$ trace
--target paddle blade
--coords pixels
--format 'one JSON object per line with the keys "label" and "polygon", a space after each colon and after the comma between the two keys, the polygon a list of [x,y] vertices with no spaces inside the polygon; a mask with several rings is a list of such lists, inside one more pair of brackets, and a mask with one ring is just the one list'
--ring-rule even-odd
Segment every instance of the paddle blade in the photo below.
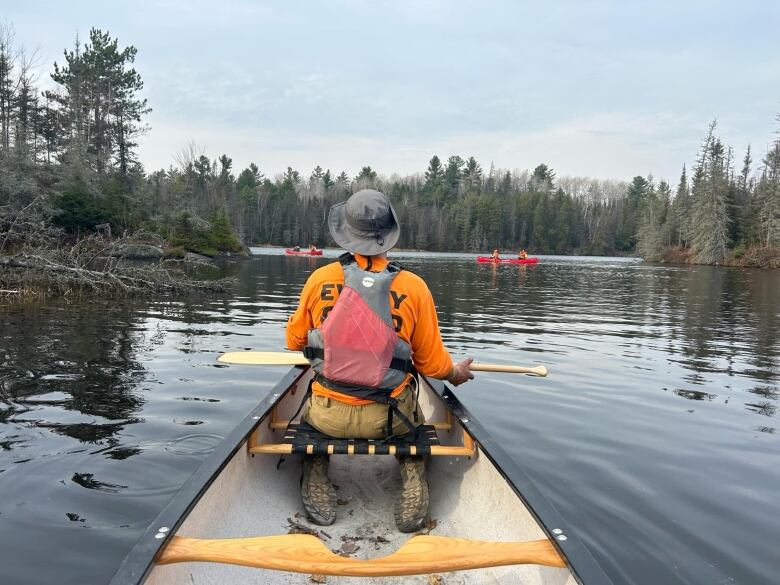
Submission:
{"label": "paddle blade", "polygon": [[251,351],[245,351],[243,352],[230,352],[220,355],[217,361],[221,363],[241,365],[273,365],[286,366],[309,365],[308,361],[301,352],[273,352]]}

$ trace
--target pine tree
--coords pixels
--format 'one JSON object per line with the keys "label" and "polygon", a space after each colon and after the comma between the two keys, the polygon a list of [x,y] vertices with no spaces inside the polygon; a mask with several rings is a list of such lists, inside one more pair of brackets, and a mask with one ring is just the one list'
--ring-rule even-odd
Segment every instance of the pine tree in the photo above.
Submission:
{"label": "pine tree", "polygon": [[329,169],[327,169],[322,178],[324,191],[326,194],[332,189],[335,184],[332,178],[331,173]]}
{"label": "pine tree", "polygon": [[449,157],[446,165],[444,176],[444,195],[446,202],[454,201],[458,196],[461,183],[463,176],[463,168],[465,163],[460,156],[455,155]]}
{"label": "pine tree", "polygon": [[438,156],[435,155],[430,159],[428,167],[425,173],[425,182],[422,192],[423,196],[421,200],[424,204],[432,204],[438,209],[444,190],[444,168]]}
{"label": "pine tree", "polygon": [[776,140],[764,159],[764,169],[757,190],[757,196],[760,207],[759,215],[760,237],[761,244],[766,247],[780,246],[780,140]]}
{"label": "pine tree", "polygon": [[112,39],[109,33],[92,27],[89,40],[82,50],[77,36],[75,50],[65,52],[65,65],[61,67],[55,62],[52,78],[60,87],[58,91],[47,92],[47,96],[59,104],[61,114],[68,127],[70,139],[85,146],[90,162],[100,175],[107,171],[113,159],[122,175],[126,175],[134,159],[135,138],[148,129],[142,122],[142,117],[150,111],[146,100],[136,97],[144,86],[140,76],[130,65],[135,61],[137,49],[131,45],[119,51],[117,39]]}
{"label": "pine tree", "polygon": [[717,263],[723,260],[726,256],[729,243],[729,232],[730,220],[727,201],[728,175],[725,158],[725,150],[721,140],[713,135],[717,124],[713,121],[705,139],[695,173],[692,191],[694,224],[692,231],[692,250],[697,262],[708,264]]}
{"label": "pine tree", "polygon": [[651,186],[646,178],[639,176],[635,176],[627,191],[623,201],[620,227],[617,237],[616,245],[617,249],[624,251],[630,251],[635,248],[638,229],[638,220],[643,211],[646,198],[650,190]]}
{"label": "pine tree", "polygon": [[677,187],[675,196],[672,205],[673,227],[674,225],[673,240],[677,245],[685,247],[689,246],[691,227],[691,210],[690,191],[688,183],[686,166],[684,164],[682,171]]}
{"label": "pine tree", "polygon": [[353,186],[354,191],[357,191],[361,189],[371,188],[375,188],[378,186],[377,181],[378,173],[370,166],[363,166],[360,172],[355,178]]}
{"label": "pine tree", "polygon": [[465,169],[463,173],[463,181],[468,191],[474,193],[478,192],[481,186],[483,172],[481,167],[472,155],[466,162]]}
{"label": "pine tree", "polygon": [[554,189],[555,175],[554,171],[545,164],[541,163],[535,168],[531,180],[531,189],[542,192],[550,192]]}
{"label": "pine tree", "polygon": [[639,225],[637,237],[636,250],[645,260],[656,261],[660,259],[664,244],[665,199],[668,195],[668,185],[663,181],[658,189],[664,194],[661,196],[655,189],[649,188],[645,196],[642,209],[643,209]]}

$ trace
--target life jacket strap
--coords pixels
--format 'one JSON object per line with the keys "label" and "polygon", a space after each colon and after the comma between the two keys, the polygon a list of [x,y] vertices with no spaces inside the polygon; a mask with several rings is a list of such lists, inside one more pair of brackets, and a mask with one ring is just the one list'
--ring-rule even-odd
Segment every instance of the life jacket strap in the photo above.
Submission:
{"label": "life jacket strap", "polygon": [[[343,266],[345,266],[356,262],[354,255],[349,252],[345,252],[345,253],[339,256],[337,261]],[[400,263],[394,261],[387,263],[386,269],[391,272],[399,272],[405,269]],[[370,263],[369,266],[370,269]]]}
{"label": "life jacket strap", "polygon": [[395,388],[374,388],[351,384],[330,379],[319,373],[315,373],[313,380],[328,389],[360,399],[386,403],[387,399]]}
{"label": "life jacket strap", "polygon": [[[398,407],[398,403],[396,399],[388,396],[388,415],[385,441],[390,440],[393,436],[393,417],[397,416],[407,428],[409,432],[414,433],[417,427],[402,413]],[[416,404],[415,406],[415,416],[416,414]]]}
{"label": "life jacket strap", "polygon": [[[411,373],[415,371],[414,368],[413,361],[409,359],[405,360],[400,358],[392,358],[389,366],[391,369],[398,370],[405,373]],[[304,357],[309,360],[316,359],[324,360],[324,350],[321,348],[306,346],[303,350]]]}
{"label": "life jacket strap", "polygon": [[333,381],[317,373],[313,380],[319,383],[326,388],[357,398],[388,405],[388,413],[386,438],[392,437],[393,421],[393,417],[397,416],[412,433],[418,427],[410,421],[400,410],[396,399],[390,396],[393,389],[367,388]]}
{"label": "life jacket strap", "polygon": [[343,266],[345,266],[352,263],[356,261],[353,255],[349,252],[344,253],[338,257],[338,262]]}

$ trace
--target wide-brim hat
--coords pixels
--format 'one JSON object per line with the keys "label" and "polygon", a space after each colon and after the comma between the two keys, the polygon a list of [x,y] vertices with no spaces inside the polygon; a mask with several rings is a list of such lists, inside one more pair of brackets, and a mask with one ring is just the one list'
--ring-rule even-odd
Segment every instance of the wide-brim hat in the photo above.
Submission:
{"label": "wide-brim hat", "polygon": [[328,227],[333,238],[338,245],[350,252],[368,256],[380,254],[389,250],[395,246],[400,236],[400,227],[396,213],[387,197],[381,192],[371,189],[363,189],[353,194],[347,201],[333,205],[330,210],[328,218]]}

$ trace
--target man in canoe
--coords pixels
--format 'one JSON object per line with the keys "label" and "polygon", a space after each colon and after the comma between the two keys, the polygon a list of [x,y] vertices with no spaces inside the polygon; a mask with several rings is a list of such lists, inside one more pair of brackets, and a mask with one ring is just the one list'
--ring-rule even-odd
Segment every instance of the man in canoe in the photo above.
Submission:
{"label": "man in canoe", "polygon": [[309,252],[316,252],[317,250],[316,246],[314,244],[310,244],[309,248]]}
{"label": "man in canoe", "polygon": [[[387,260],[387,253],[398,241],[400,229],[395,211],[384,193],[366,188],[331,208],[328,220],[330,232],[336,243],[347,251],[338,261],[320,268],[311,274],[302,291],[298,308],[288,321],[286,332],[287,348],[304,351],[316,373],[311,388],[312,393],[301,419],[326,435],[341,438],[379,439],[411,432],[424,421],[417,402],[413,371],[458,385],[472,379],[470,358],[454,364],[442,341],[433,298],[425,282],[420,277]],[[425,523],[429,500],[423,457],[407,456],[399,459],[402,483],[394,509],[396,524],[402,532],[415,532]],[[328,456],[305,456],[301,489],[304,508],[313,523],[331,525],[336,519],[336,492],[328,477]]]}
{"label": "man in canoe", "polygon": [[500,259],[500,254],[498,249],[494,249],[493,254],[492,252],[491,258],[492,260],[497,261]]}
{"label": "man in canoe", "polygon": [[518,253],[518,259],[519,259],[523,260],[528,258],[528,255],[525,249],[521,249]]}

